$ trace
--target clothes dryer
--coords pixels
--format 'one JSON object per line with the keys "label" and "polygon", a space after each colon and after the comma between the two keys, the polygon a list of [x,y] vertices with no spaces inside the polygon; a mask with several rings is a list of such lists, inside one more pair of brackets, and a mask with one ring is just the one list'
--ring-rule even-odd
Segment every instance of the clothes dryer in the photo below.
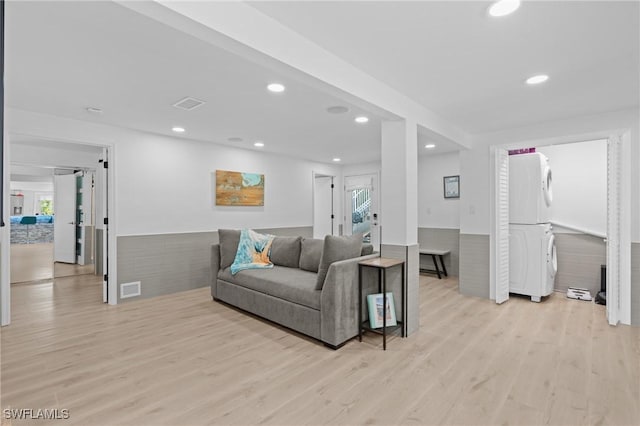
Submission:
{"label": "clothes dryer", "polygon": [[509,157],[509,222],[519,224],[535,224],[550,222],[550,209],[552,201],[552,174],[547,157],[540,153],[530,153],[528,154],[513,155]]}
{"label": "clothes dryer", "polygon": [[509,239],[510,249],[509,264],[510,292],[530,296],[532,301],[540,302],[542,296],[548,296],[553,291],[555,278],[557,270],[557,261],[554,236],[550,224],[528,225],[512,225],[510,227],[510,235]]}

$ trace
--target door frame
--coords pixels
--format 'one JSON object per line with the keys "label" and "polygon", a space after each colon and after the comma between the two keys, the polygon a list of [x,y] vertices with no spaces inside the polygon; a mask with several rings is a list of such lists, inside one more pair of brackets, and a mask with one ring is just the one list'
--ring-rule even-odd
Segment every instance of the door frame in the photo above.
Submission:
{"label": "door frame", "polygon": [[611,140],[615,138],[620,139],[620,149],[622,154],[617,161],[612,163],[615,168],[614,172],[620,176],[619,199],[612,212],[608,210],[607,215],[611,214],[619,216],[619,224],[617,237],[620,249],[617,257],[611,260],[607,254],[607,267],[609,279],[610,265],[616,265],[617,274],[612,272],[611,278],[617,278],[617,282],[607,282],[607,289],[612,286],[613,293],[619,295],[618,303],[607,309],[607,320],[612,325],[619,323],[630,324],[631,320],[630,303],[630,287],[631,283],[630,272],[631,247],[630,242],[631,221],[630,216],[631,194],[630,181],[631,165],[630,160],[631,156],[630,129],[616,129],[586,134],[535,140],[510,144],[490,146],[491,160],[491,190],[490,215],[491,219],[490,242],[490,300],[496,300],[498,282],[497,277],[503,269],[502,263],[505,259],[500,257],[497,248],[497,218],[500,200],[496,188],[499,171],[496,162],[496,150],[505,149],[517,149],[531,147],[540,147],[555,144],[573,143],[592,140],[603,139]]}
{"label": "door frame", "polygon": [[[105,274],[108,275],[109,283],[107,297],[109,305],[116,305],[118,301],[117,282],[117,242],[116,233],[112,231],[116,229],[117,218],[116,213],[116,165],[113,159],[115,155],[115,142],[107,142],[93,143],[88,141],[65,138],[51,137],[47,135],[23,133],[9,133],[5,125],[4,132],[4,156],[3,160],[4,194],[4,216],[8,213],[9,202],[8,198],[10,193],[8,188],[10,177],[9,166],[11,159],[10,136],[25,136],[39,139],[84,145],[91,145],[106,148],[108,153],[107,184],[107,204],[109,223],[105,230],[108,247],[108,261],[105,266]],[[3,248],[0,253],[0,326],[5,326],[11,324],[11,306],[10,269],[10,252],[9,248],[10,238],[9,226],[0,227],[0,237]]]}

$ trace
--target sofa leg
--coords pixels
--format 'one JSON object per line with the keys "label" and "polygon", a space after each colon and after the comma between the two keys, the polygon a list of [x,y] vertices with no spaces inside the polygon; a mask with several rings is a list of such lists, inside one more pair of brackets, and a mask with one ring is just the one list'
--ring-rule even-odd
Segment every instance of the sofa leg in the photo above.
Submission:
{"label": "sofa leg", "polygon": [[343,342],[338,345],[333,345],[326,342],[323,342],[324,345],[329,348],[333,350],[335,350],[339,349],[345,345],[350,339],[347,340]]}

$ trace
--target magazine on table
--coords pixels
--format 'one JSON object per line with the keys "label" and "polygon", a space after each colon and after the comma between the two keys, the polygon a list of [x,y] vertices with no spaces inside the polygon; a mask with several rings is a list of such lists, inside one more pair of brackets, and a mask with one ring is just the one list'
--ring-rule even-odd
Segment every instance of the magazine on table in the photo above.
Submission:
{"label": "magazine on table", "polygon": [[386,326],[393,326],[397,325],[393,295],[391,292],[386,292],[386,309],[383,309],[383,294],[381,293],[368,295],[367,297],[370,326],[372,328],[379,328],[383,327],[383,312],[386,312]]}

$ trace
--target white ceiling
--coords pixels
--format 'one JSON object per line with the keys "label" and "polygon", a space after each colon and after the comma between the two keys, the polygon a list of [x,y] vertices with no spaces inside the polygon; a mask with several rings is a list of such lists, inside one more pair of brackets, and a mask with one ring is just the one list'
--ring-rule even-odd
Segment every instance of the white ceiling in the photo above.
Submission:
{"label": "white ceiling", "polygon": [[[491,1],[368,1],[362,2],[308,1],[302,2],[251,2],[252,6],[434,111],[472,135],[567,118],[638,107],[639,103],[640,1],[524,1],[514,14],[500,18],[488,17],[487,9]],[[523,84],[525,79],[540,72],[551,76],[547,83],[534,87]]]}
{"label": "white ceiling", "polygon": [[54,170],[53,168],[48,168],[25,165],[20,165],[12,164],[10,168],[10,178],[11,182],[47,182],[52,183]]}
{"label": "white ceiling", "polygon": [[[255,141],[264,140],[265,150],[330,163],[334,157],[341,157],[345,163],[378,160],[380,155],[380,119],[368,112],[371,119],[365,126],[353,122],[355,116],[366,111],[290,79],[285,80],[271,70],[217,48],[111,2],[8,2],[7,7],[7,105],[15,108],[176,136],[170,128],[180,125],[188,130],[182,137],[252,149]],[[176,110],[172,105],[187,95],[206,101],[205,105],[191,111]],[[278,80],[288,87],[284,94],[271,94],[266,89],[266,84]],[[344,115],[328,114],[325,108],[343,104],[351,109]],[[104,112],[98,115],[87,113],[86,107],[100,107]],[[229,137],[242,137],[244,142],[228,142]]]}
{"label": "white ceiling", "polygon": [[[6,67],[6,94],[9,107],[176,136],[169,129],[177,124],[188,129],[182,137],[254,149],[253,141],[264,140],[264,150],[322,162],[341,156],[344,164],[377,161],[380,157],[380,116],[342,100],[326,92],[278,74],[274,70],[239,57],[111,2],[7,2]],[[525,2],[517,13],[498,21],[485,16],[486,2],[259,2],[250,4],[383,82],[399,90],[470,133],[480,133],[587,114],[638,107],[638,97],[638,2]],[[207,101],[205,105],[187,113],[170,105],[188,95]],[[551,79],[541,87],[525,87],[522,80],[536,72],[547,72]],[[266,92],[265,85],[280,80],[288,90],[279,96]],[[345,115],[328,115],[326,107],[345,104],[351,110]],[[364,111],[372,120],[366,125],[355,125],[353,118]],[[435,153],[458,149],[455,144],[439,141]],[[104,109],[101,115],[90,114],[84,109],[89,106]],[[420,153],[430,137],[420,131]],[[229,137],[242,137],[244,142],[228,142]]]}

